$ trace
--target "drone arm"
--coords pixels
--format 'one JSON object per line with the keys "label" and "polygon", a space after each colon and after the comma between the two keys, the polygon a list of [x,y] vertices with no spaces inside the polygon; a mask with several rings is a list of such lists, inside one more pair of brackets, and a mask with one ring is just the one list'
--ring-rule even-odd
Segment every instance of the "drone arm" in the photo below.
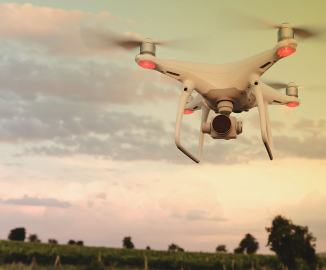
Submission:
{"label": "drone arm", "polygon": [[[194,89],[194,86],[192,81],[184,81],[183,86],[182,93],[180,98],[176,121],[175,132],[175,141],[177,148],[190,158],[197,163],[201,162],[203,146],[204,138],[204,134],[200,127],[200,132],[198,150],[198,158],[196,157],[191,153],[184,147],[182,145],[180,141],[180,135],[182,120],[185,108],[189,97],[191,93]],[[207,120],[209,112],[209,108],[203,105],[202,109],[202,113],[201,126],[205,123],[207,122]]]}
{"label": "drone arm", "polygon": [[250,78],[250,84],[251,84],[255,94],[259,113],[260,120],[261,130],[262,139],[269,156],[271,160],[273,159],[272,148],[273,144],[272,141],[270,123],[268,115],[267,106],[267,102],[264,102],[259,80],[259,76],[257,75],[252,75]]}

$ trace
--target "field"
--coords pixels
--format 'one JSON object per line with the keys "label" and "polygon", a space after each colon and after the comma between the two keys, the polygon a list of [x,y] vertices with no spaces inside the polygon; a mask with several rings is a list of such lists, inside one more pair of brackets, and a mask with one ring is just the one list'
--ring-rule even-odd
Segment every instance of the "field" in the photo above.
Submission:
{"label": "field", "polygon": [[[0,261],[1,269],[48,269],[55,269],[74,270],[81,269],[85,270],[108,269],[114,270],[131,269],[146,269],[147,263],[147,269],[182,270],[240,270],[244,269],[267,270],[282,270],[283,266],[277,257],[272,255],[257,255],[209,253],[197,252],[178,252],[149,250],[127,249],[65,245],[37,243],[9,241],[0,241]],[[319,269],[326,268],[326,258],[319,258]],[[308,269],[304,262],[298,261],[301,270]],[[57,259],[57,267],[54,266]],[[58,259],[60,257],[60,266]]]}

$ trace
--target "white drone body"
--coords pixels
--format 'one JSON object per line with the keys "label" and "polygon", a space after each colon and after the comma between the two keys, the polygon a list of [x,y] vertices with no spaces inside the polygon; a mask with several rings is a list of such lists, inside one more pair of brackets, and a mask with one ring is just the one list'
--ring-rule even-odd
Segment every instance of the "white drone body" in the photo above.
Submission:
{"label": "white drone body", "polygon": [[[268,105],[287,105],[293,107],[299,105],[298,92],[297,86],[293,83],[289,83],[287,89],[287,94],[283,94],[271,87],[261,82],[260,77],[273,65],[279,60],[284,57],[291,54],[296,50],[297,42],[294,38],[293,29],[289,24],[285,23],[281,25],[278,34],[278,42],[274,48],[241,61],[233,63],[220,65],[195,63],[160,59],[155,56],[155,45],[151,39],[145,39],[141,47],[141,53],[136,56],[135,61],[142,67],[156,70],[183,83],[181,96],[177,113],[175,132],[175,142],[178,148],[185,154],[194,161],[198,163],[201,161],[204,138],[205,133],[209,133],[213,139],[235,139],[242,131],[242,123],[236,121],[236,117],[229,117],[232,112],[238,113],[249,110],[257,106],[259,113],[262,139],[271,160],[273,159],[273,143],[269,117],[268,114]],[[202,115],[199,140],[198,152],[198,156],[196,156],[185,148],[180,141],[180,132],[183,115],[186,111],[190,113],[197,110],[202,110]],[[211,122],[207,122],[208,116],[211,109],[218,114]],[[195,90],[200,94],[192,100],[191,94]]]}

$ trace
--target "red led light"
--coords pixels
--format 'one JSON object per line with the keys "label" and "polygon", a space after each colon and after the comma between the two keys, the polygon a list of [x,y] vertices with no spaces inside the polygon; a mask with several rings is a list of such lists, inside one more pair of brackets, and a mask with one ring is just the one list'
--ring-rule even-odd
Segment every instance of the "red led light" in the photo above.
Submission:
{"label": "red led light", "polygon": [[278,50],[278,54],[280,57],[284,57],[288,56],[292,54],[296,51],[295,48],[291,47],[284,47]]}
{"label": "red led light", "polygon": [[191,114],[195,111],[186,110],[184,110],[184,114]]}
{"label": "red led light", "polygon": [[299,103],[295,102],[291,102],[289,103],[285,106],[291,107],[295,107],[299,105]]}
{"label": "red led light", "polygon": [[147,61],[141,61],[140,63],[139,61],[139,66],[143,67],[141,68],[149,69],[153,69],[155,68],[155,64],[151,62]]}

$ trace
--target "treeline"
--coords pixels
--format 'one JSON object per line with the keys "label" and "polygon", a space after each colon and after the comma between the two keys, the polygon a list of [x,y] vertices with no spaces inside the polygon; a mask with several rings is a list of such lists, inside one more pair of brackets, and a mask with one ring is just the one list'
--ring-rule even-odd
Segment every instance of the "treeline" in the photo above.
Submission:
{"label": "treeline", "polygon": [[[267,245],[278,257],[258,255],[255,256],[263,256],[263,261],[255,260],[252,257],[259,248],[259,244],[253,235],[247,234],[240,242],[238,247],[234,249],[234,254],[226,254],[220,258],[218,255],[207,255],[213,253],[206,253],[206,260],[202,260],[202,256],[193,255],[203,253],[186,253],[191,255],[184,257],[185,252],[183,248],[173,243],[168,246],[168,253],[147,253],[151,255],[145,265],[151,264],[154,269],[174,269],[178,264],[183,270],[186,266],[192,269],[197,269],[197,266],[202,265],[202,269],[218,268],[222,265],[224,270],[226,265],[230,265],[231,259],[231,270],[242,269],[248,266],[245,264],[250,262],[252,269],[254,264],[265,267],[269,266],[273,269],[277,269],[281,266],[290,270],[299,269],[303,270],[308,269],[314,270],[325,266],[325,259],[318,257],[315,253],[315,243],[316,239],[309,230],[305,227],[293,224],[292,221],[280,216],[276,216],[272,222],[272,226],[265,229],[269,234]],[[96,260],[96,256],[103,256],[103,264],[110,265],[118,265],[135,267],[139,267],[144,264],[144,253],[126,253],[119,251],[119,255],[105,254],[100,252],[99,254],[81,253],[82,249],[70,249],[60,248],[60,256],[56,251],[59,249],[53,248],[49,254],[42,250],[21,252],[13,251],[10,247],[8,254],[8,249],[4,248],[2,260],[4,262],[16,261],[27,262],[34,258],[46,264],[47,261],[61,256],[62,263],[69,264],[74,264],[87,265]],[[12,241],[24,241],[26,236],[26,232],[24,228],[17,228],[10,231],[8,239]],[[132,242],[130,235],[122,240],[123,247],[127,250],[133,250],[135,246]],[[31,234],[28,238],[30,242],[37,244],[41,244],[36,234]],[[83,241],[68,240],[68,245],[73,246],[83,246]],[[227,253],[226,245],[217,245],[216,253]],[[58,242],[54,239],[48,239],[50,246],[58,245]],[[156,252],[151,250],[148,245],[145,252]],[[245,257],[232,257],[237,254]],[[102,252],[108,253],[107,249]]]}
{"label": "treeline", "polygon": [[[30,265],[33,260],[39,265],[53,265],[59,255],[61,264],[67,265],[88,266],[92,266],[93,270],[98,269],[93,265],[102,265],[103,267],[126,268],[133,268],[144,269],[146,259],[148,269],[183,270],[244,270],[248,269],[263,270],[283,270],[284,266],[277,256],[272,255],[240,254],[189,252],[164,251],[131,249],[121,248],[121,249],[97,247],[91,247],[72,245],[67,245],[49,244],[32,242],[0,241],[0,264],[8,264],[21,262]],[[296,262],[300,269],[304,270],[310,268],[303,259],[297,259]],[[318,264],[319,270],[326,265],[326,258],[318,260]]]}
{"label": "treeline", "polygon": [[[9,236],[8,234],[8,239],[12,241],[25,241],[26,237],[26,229],[22,227],[18,228],[16,228],[10,231]],[[40,243],[42,241],[38,238],[37,234],[30,234],[28,238],[29,242],[36,242]],[[67,244],[72,245],[78,245],[82,246],[84,245],[83,241],[79,240],[80,241],[69,240]],[[55,239],[48,239],[48,243],[51,244],[58,244],[58,241]]]}

